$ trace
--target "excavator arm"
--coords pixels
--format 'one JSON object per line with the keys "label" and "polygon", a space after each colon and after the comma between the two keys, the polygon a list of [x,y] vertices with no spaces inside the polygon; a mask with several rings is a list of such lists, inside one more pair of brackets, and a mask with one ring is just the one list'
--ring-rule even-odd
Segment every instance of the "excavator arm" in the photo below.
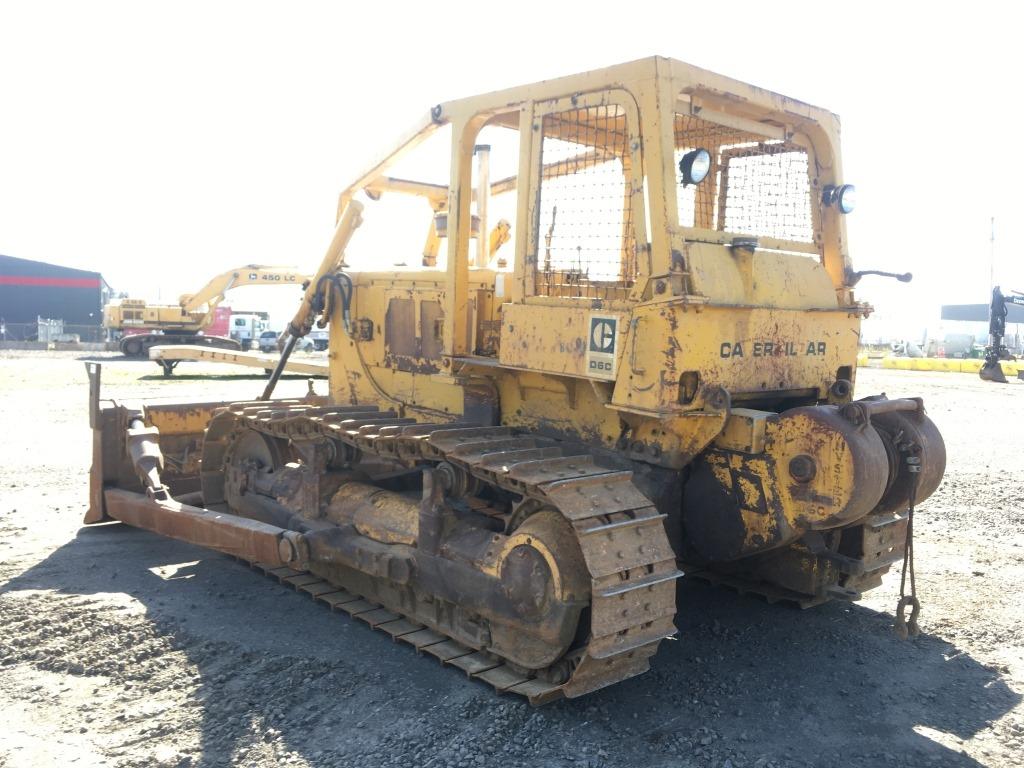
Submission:
{"label": "excavator arm", "polygon": [[978,374],[983,380],[1006,383],[1007,381],[999,360],[1010,359],[1010,354],[1004,343],[1006,319],[1008,312],[1008,305],[1024,306],[1024,294],[1014,292],[1008,296],[1003,294],[999,286],[995,286],[993,290],[989,316],[989,343],[985,351],[985,361]]}
{"label": "excavator arm", "polygon": [[182,295],[179,299],[183,312],[187,313],[200,311],[205,304],[209,312],[223,300],[227,291],[241,286],[254,284],[269,285],[285,285],[290,284],[301,285],[310,278],[294,267],[267,266],[251,264],[229,270],[213,278],[196,293]]}

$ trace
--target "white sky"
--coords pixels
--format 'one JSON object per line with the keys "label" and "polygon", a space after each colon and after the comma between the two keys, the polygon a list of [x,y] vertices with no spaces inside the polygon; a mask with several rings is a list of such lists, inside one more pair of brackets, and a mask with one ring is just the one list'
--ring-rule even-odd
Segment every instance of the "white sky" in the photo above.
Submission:
{"label": "white sky", "polygon": [[[1011,134],[1021,114],[1021,20],[1012,3],[975,2],[938,11],[940,3],[652,3],[458,2],[399,4],[220,2],[0,2],[0,253],[101,271],[115,289],[164,301],[195,290],[215,273],[246,263],[317,265],[332,234],[337,194],[356,173],[439,101],[658,54],[670,56],[831,109],[842,116],[845,180],[858,186],[858,208],[847,221],[856,266],[915,272],[911,285],[865,277],[858,294],[876,305],[888,332],[910,335],[937,321],[939,303],[988,301],[990,216],[997,217],[997,282],[1024,290],[1017,217],[1024,198],[1024,156]],[[238,308],[270,307],[281,323],[295,298],[247,287],[230,294]]]}

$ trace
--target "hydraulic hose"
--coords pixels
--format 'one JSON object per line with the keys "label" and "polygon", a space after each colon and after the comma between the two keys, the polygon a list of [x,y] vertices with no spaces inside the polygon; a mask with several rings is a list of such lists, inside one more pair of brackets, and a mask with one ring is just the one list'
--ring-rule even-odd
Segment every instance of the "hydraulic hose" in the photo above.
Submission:
{"label": "hydraulic hose", "polygon": [[293,335],[290,332],[281,355],[262,394],[258,399],[264,401],[269,400],[272,395],[278,381],[297,342],[300,337]]}
{"label": "hydraulic hose", "polygon": [[361,213],[364,207],[357,201],[350,201],[339,221],[331,242],[314,277],[308,284],[299,309],[287,328],[288,338],[279,360],[259,400],[269,400],[298,340],[310,331],[316,315],[323,312],[326,304],[323,288],[328,284],[337,284],[343,298],[343,309],[347,330],[348,320],[348,308],[352,293],[352,280],[346,276],[348,290],[346,294],[334,274],[340,269],[344,259],[344,251],[354,232],[362,223]]}

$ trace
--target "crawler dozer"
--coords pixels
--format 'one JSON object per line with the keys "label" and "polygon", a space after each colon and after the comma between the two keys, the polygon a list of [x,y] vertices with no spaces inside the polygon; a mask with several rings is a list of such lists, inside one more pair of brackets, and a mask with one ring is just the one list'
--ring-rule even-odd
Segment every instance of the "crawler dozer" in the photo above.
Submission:
{"label": "crawler dozer", "polygon": [[[130,406],[101,404],[99,366],[90,366],[94,450],[88,523],[117,520],[231,554],[497,688],[541,702],[584,694],[644,672],[661,641],[675,632],[676,579],[687,573],[806,607],[832,599],[856,599],[904,556],[910,510],[936,490],[945,469],[944,443],[919,398],[853,397],[859,327],[872,308],[857,299],[844,225],[855,195],[840,166],[838,118],[827,111],[669,59],[650,59],[437,105],[391,154],[371,166],[341,194],[336,232],[292,322],[279,367],[252,401]],[[272,399],[283,362],[314,323],[330,327],[330,390],[294,399]],[[408,227],[387,211],[413,212]]]}

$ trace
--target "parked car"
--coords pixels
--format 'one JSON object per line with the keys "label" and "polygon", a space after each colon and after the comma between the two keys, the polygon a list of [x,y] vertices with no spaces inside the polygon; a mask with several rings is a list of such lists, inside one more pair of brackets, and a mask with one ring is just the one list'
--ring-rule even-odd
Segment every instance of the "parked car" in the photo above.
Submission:
{"label": "parked car", "polygon": [[277,350],[278,334],[276,331],[269,330],[261,333],[259,337],[259,352],[273,352]]}
{"label": "parked car", "polygon": [[313,329],[308,336],[313,342],[314,348],[317,351],[324,351],[328,349],[328,332],[326,329],[322,330]]}
{"label": "parked car", "polygon": [[[283,350],[286,338],[283,332],[267,331],[260,335],[259,344],[261,352],[278,352]],[[314,341],[307,336],[299,340],[295,347],[295,351],[310,353],[316,348]]]}

